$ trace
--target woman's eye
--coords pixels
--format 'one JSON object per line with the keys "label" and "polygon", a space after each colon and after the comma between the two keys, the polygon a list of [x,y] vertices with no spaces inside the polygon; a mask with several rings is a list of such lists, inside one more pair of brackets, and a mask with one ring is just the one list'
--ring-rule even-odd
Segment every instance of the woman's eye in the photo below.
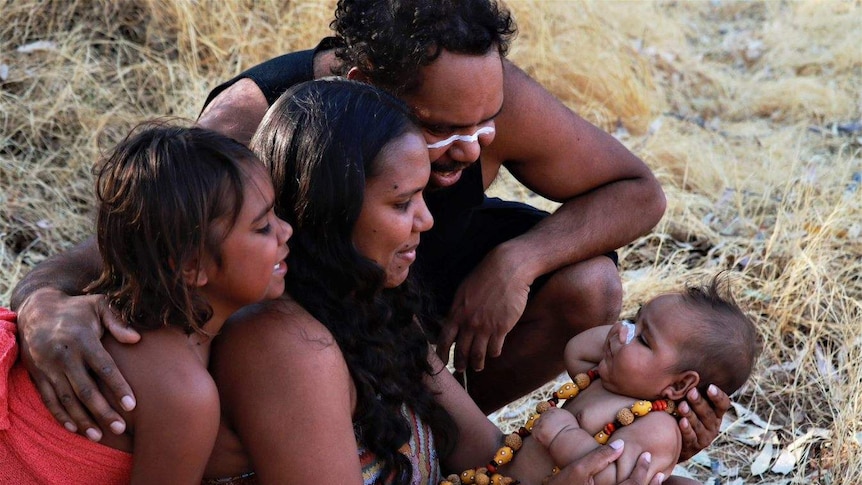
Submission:
{"label": "woman's eye", "polygon": [[271,223],[267,223],[263,228],[258,229],[258,233],[263,234],[267,234],[271,233],[272,227]]}
{"label": "woman's eye", "polygon": [[410,200],[404,202],[395,204],[395,208],[402,211],[406,210],[410,205]]}

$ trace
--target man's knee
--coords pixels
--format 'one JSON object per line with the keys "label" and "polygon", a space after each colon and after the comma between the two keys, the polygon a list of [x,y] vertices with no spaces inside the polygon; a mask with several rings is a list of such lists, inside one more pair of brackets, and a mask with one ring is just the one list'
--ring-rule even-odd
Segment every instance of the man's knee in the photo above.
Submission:
{"label": "man's knee", "polygon": [[614,323],[619,316],[622,302],[622,286],[618,271],[613,261],[609,257],[602,256],[560,269],[553,275],[539,293],[543,304],[555,309],[561,319],[577,332],[596,326]]}

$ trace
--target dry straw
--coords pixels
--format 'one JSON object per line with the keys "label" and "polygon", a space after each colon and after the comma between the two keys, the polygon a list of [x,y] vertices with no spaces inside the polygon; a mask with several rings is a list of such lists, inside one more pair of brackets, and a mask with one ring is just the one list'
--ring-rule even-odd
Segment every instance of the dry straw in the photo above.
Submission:
{"label": "dry straw", "polygon": [[[731,268],[735,294],[757,322],[766,346],[750,383],[740,391],[721,437],[707,450],[677,471],[711,483],[862,483],[862,279],[862,48],[862,5],[857,1],[807,2],[600,2],[513,0],[509,2],[521,29],[509,56],[578,113],[612,133],[652,167],[665,187],[669,210],[654,231],[620,250],[626,315],[654,294]],[[0,0],[0,225],[0,304],[8,304],[11,287],[35,264],[90,235],[92,162],[138,122],[154,116],[172,115],[194,119],[210,87],[257,62],[293,49],[311,47],[327,30],[334,2],[302,1],[288,2],[58,1]],[[524,199],[546,208],[555,207],[504,177],[492,189],[495,194]],[[519,422],[539,393],[494,415],[502,423]]]}

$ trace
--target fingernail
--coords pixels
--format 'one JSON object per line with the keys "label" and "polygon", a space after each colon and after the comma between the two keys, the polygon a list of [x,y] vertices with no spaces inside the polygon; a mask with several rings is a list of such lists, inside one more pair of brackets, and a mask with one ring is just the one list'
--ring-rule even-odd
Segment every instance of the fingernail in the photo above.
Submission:
{"label": "fingernail", "polygon": [[619,439],[610,443],[609,446],[615,450],[619,450],[619,449],[623,448],[624,444],[623,440]]}
{"label": "fingernail", "polygon": [[100,441],[101,437],[102,437],[102,433],[96,429],[92,428],[90,428],[85,431],[85,433],[90,440],[96,442]]}
{"label": "fingernail", "polygon": [[680,426],[683,428],[688,429],[690,426],[690,424],[687,418],[684,418],[680,419]]}
{"label": "fingernail", "polygon": [[688,414],[690,411],[690,407],[689,407],[687,402],[684,401],[679,404],[679,411],[684,414]]}
{"label": "fingernail", "polygon": [[125,423],[121,421],[115,421],[110,424],[110,427],[113,433],[118,435],[122,434],[125,430]]}
{"label": "fingernail", "polygon": [[715,385],[711,384],[708,388],[708,393],[709,395],[714,397],[715,396],[718,394],[718,389]]}
{"label": "fingernail", "polygon": [[65,429],[67,429],[69,431],[74,433],[77,432],[77,426],[73,423],[69,422],[65,422],[64,425]]}
{"label": "fingernail", "polygon": [[699,399],[699,394],[696,388],[692,388],[689,394],[689,396],[691,400],[695,400]]}
{"label": "fingernail", "polygon": [[659,482],[659,483],[663,483],[664,482],[666,478],[664,474],[660,472],[656,475]]}
{"label": "fingernail", "polygon": [[643,455],[644,459],[647,463],[651,463],[651,453],[649,452],[644,452]]}
{"label": "fingernail", "polygon": [[136,402],[134,398],[130,396],[126,395],[121,400],[121,405],[125,411],[131,411],[135,408],[136,404]]}

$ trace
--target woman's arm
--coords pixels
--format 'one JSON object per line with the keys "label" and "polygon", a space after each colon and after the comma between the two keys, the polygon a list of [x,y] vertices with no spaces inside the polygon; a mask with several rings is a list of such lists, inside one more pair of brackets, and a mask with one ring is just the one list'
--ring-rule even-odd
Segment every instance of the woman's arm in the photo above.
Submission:
{"label": "woman's arm", "polygon": [[483,466],[488,462],[502,443],[502,432],[483,413],[444,365],[438,356],[429,347],[428,358],[431,366],[435,371],[434,375],[426,378],[427,385],[440,405],[444,407],[453,419],[458,429],[459,438],[453,453],[442,463],[442,468],[449,473],[459,473],[463,470]]}
{"label": "woman's arm", "polygon": [[362,477],[352,419],[355,406],[355,392],[349,371],[339,348],[326,328],[295,304],[279,300],[242,311],[233,317],[214,346],[211,358],[211,370],[219,388],[226,420],[239,436],[261,483],[295,484],[323,483],[342,484],[362,484]]}

